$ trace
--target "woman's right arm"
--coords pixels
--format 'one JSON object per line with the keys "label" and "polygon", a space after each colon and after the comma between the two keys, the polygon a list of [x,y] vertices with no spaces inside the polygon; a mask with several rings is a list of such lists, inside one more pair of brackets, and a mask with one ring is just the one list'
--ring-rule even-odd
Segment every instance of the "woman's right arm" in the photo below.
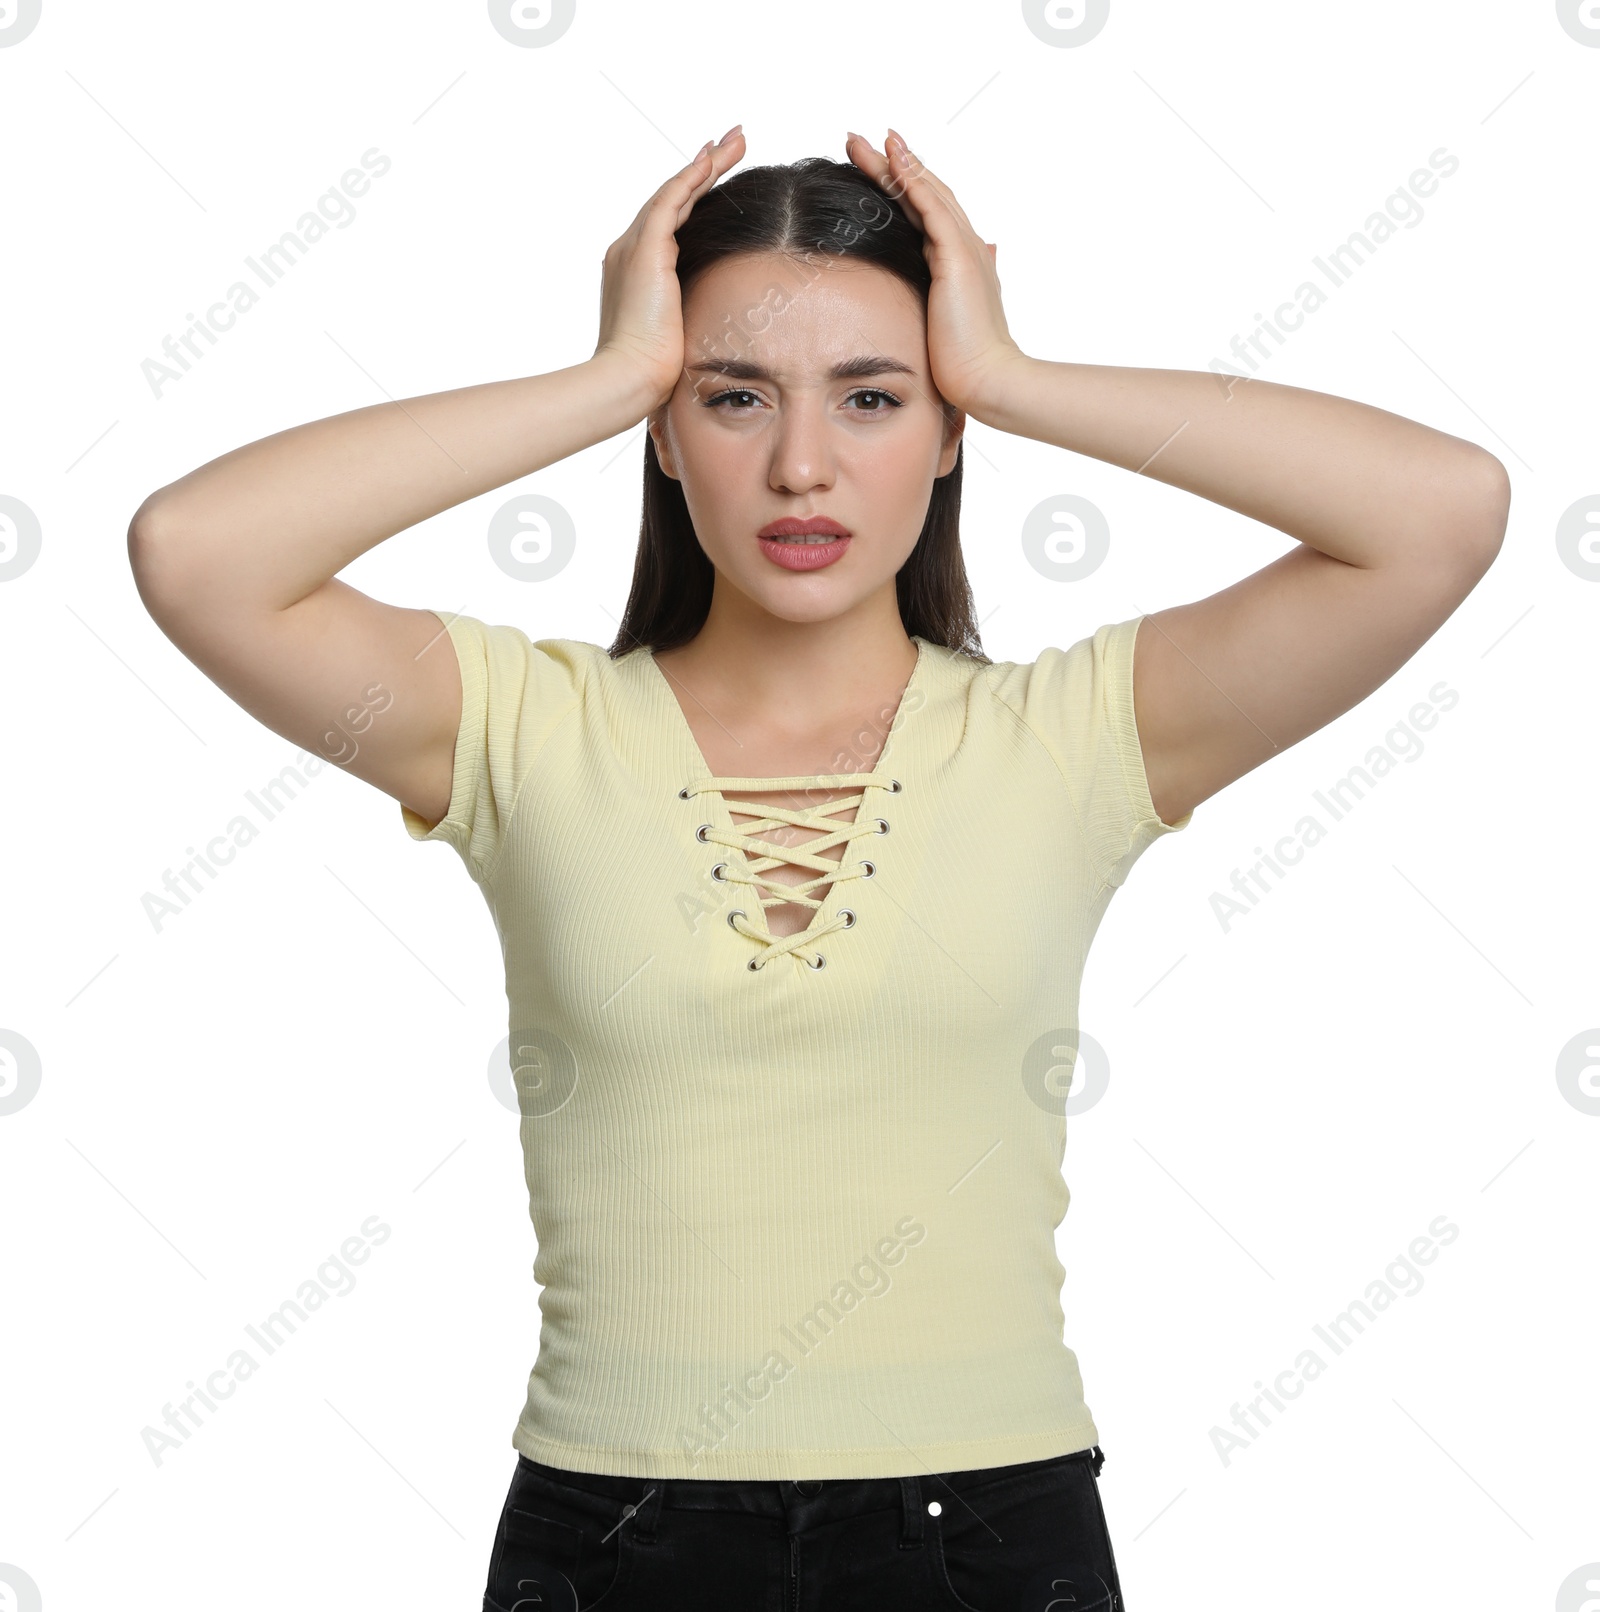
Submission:
{"label": "woman's right arm", "polygon": [[432,610],[390,606],[338,580],[337,573],[379,542],[459,503],[522,477],[625,430],[649,412],[648,377],[619,354],[599,353],[572,368],[364,408],[280,432],[215,459],[148,497],[129,524],[129,555],[138,590],[150,614],[175,645],[226,693],[268,727],[312,753],[328,755],[325,734],[350,730],[346,713],[371,702],[367,690],[379,684],[393,697],[354,740],[355,754],[328,756],[434,823],[448,810],[461,697],[456,655]]}
{"label": "woman's right arm", "polygon": [[[290,429],[229,452],[150,495],[134,515],[127,535],[130,560],[141,599],[163,632],[224,692],[275,732],[361,776],[434,824],[448,809],[462,697],[454,649],[433,611],[385,605],[336,579],[340,570],[385,539],[458,504],[620,434],[666,400],[682,372],[683,342],[674,232],[743,148],[740,135],[707,151],[660,187],[605,255],[599,339],[593,358],[566,369],[368,407]],[[323,736],[347,729],[378,684],[393,697],[360,731],[354,754],[329,755]]]}

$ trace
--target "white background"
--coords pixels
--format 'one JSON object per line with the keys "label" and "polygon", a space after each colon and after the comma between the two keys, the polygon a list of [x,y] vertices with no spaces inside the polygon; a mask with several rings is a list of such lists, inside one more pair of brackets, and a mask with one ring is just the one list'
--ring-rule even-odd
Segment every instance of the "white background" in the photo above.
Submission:
{"label": "white background", "polygon": [[[1600,8],[1582,44],[1550,4],[1114,4],[1098,37],[1061,49],[1034,37],[1019,6],[584,2],[561,39],[519,49],[473,4],[45,4],[38,27],[0,54],[4,306],[0,489],[38,517],[40,556],[0,588],[6,758],[2,1030],[35,1049],[41,1088],[0,1122],[3,1277],[0,1550],[56,1607],[478,1606],[538,1324],[516,1122],[489,1084],[506,1006],[494,926],[454,854],[407,840],[394,801],[330,767],[177,916],[154,926],[143,900],[297,755],[188,664],[142,610],[126,561],[126,524],[145,494],[241,442],[363,404],[578,363],[593,350],[601,255],[655,185],[739,119],[753,164],[825,152],[894,124],[994,241],[1013,333],[1037,357],[1204,370],[1444,147],[1460,167],[1258,373],[1374,404],[1483,444],[1513,476],[1511,530],[1488,577],[1415,658],[1358,708],[1200,807],[1190,828],[1153,846],[1112,904],[1084,977],[1083,1022],[1112,1062],[1108,1094],[1069,1128],[1064,1307],[1108,1460],[1100,1482],[1132,1607],[1553,1607],[1569,1574],[1600,1557],[1594,1226],[1600,1122],[1557,1084],[1560,1050],[1598,1025],[1593,670],[1600,555],[1569,567],[1555,543],[1561,513],[1596,494],[1595,181]],[[1288,538],[1156,481],[972,424],[962,530],[989,655],[1019,661],[1133,615],[1215,592],[1287,549]],[[386,541],[343,575],[376,597],[607,644],[623,607],[638,527],[641,428]],[[140,368],[374,146],[393,166],[302,262],[158,398]],[[356,1278],[158,1465],[143,1437],[374,1214],[393,1230]],[[1212,1436],[1443,1214],[1460,1236],[1270,1427],[1223,1463]],[[1460,700],[1268,895],[1225,930],[1212,901],[1443,680]],[[489,558],[489,515],[525,490],[557,498],[577,523],[577,554],[553,580],[518,582]],[[1043,582],[1019,542],[1027,511],[1060,492],[1091,498],[1111,522],[1110,557],[1082,581]]]}

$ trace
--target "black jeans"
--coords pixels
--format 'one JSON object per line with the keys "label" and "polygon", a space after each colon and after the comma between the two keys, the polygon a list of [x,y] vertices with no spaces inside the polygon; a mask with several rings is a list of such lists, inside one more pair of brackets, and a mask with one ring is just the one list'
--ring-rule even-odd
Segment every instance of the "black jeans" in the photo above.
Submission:
{"label": "black jeans", "polygon": [[492,1548],[483,1612],[678,1612],[950,1612],[1124,1612],[1097,1479],[1104,1456],[1097,1447],[1045,1460],[976,1470],[888,1479],[762,1480],[651,1479],[565,1471],[519,1456]]}

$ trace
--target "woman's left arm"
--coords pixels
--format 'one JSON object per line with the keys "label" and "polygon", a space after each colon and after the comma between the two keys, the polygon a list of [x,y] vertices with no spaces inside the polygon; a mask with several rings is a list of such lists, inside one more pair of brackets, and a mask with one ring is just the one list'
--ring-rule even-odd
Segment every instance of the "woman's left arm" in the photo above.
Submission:
{"label": "woman's left arm", "polygon": [[992,249],[978,238],[953,196],[892,136],[881,158],[863,140],[851,155],[918,212],[936,278],[929,300],[930,363],[942,396],[982,422],[1160,479],[1279,529],[1301,546],[1208,598],[1150,613],[1139,630],[1133,667],[1136,717],[1153,803],[1167,823],[1357,704],[1394,674],[1442,625],[1481,578],[1500,548],[1509,512],[1510,484],[1502,462],[1473,443],[1368,405],[1290,386],[1200,372],[1100,366],[1034,359],[1019,350],[1006,329]]}
{"label": "woman's left arm", "polygon": [[1279,529],[1301,545],[1210,597],[1149,613],[1139,629],[1134,660],[1135,711],[1153,804],[1167,823],[1354,706],[1390,678],[1434,634],[1482,577],[1499,549],[1509,512],[1510,485],[1502,462],[1474,444],[1356,401],[1258,380],[1227,383],[1210,373],[1056,363],[1019,356],[990,397],[970,401],[967,411],[985,423],[1150,475]]}

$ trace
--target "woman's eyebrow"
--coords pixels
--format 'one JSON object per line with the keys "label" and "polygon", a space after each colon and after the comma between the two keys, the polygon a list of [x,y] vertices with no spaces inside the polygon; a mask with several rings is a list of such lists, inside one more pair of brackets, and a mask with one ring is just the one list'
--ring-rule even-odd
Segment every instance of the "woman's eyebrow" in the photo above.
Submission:
{"label": "woman's eyebrow", "polygon": [[[861,355],[835,363],[827,372],[830,379],[855,379],[889,373],[917,374],[912,366],[887,355]],[[749,360],[729,356],[711,358],[685,367],[689,370],[720,374],[735,379],[770,381],[775,377],[763,367]]]}

